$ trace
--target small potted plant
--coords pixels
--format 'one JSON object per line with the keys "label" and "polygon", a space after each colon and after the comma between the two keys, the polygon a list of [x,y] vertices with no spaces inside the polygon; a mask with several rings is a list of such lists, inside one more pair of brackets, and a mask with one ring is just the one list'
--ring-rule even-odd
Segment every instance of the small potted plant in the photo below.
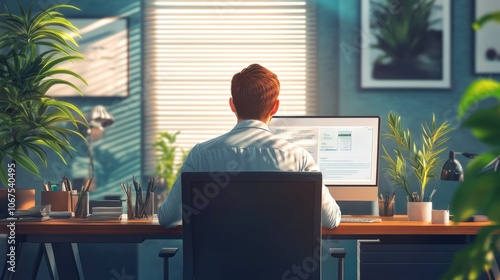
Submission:
{"label": "small potted plant", "polygon": [[[20,166],[34,175],[40,176],[39,170],[33,158],[36,158],[47,167],[48,151],[54,152],[66,164],[64,155],[70,155],[74,149],[68,140],[70,136],[75,135],[85,140],[84,136],[79,132],[78,124],[86,125],[86,121],[82,112],[74,105],[68,102],[55,99],[50,96],[50,88],[57,84],[63,84],[74,88],[81,93],[76,86],[56,76],[61,74],[73,76],[85,82],[81,76],[69,70],[56,67],[63,62],[83,58],[81,54],[75,49],[76,43],[70,33],[77,34],[77,28],[66,19],[62,15],[58,10],[63,8],[78,9],[74,6],[63,4],[54,4],[36,13],[33,12],[33,3],[25,10],[18,0],[19,14],[14,13],[7,8],[6,12],[0,14],[0,158],[0,180],[1,184],[15,189],[15,181],[16,167]],[[41,51],[40,46],[44,46],[45,51]]]}
{"label": "small potted plant", "polygon": [[[388,130],[383,134],[384,138],[392,142],[395,146],[394,150],[389,151],[384,145],[382,158],[389,164],[386,170],[388,176],[395,185],[402,188],[407,197],[408,205],[408,215],[410,220],[419,220],[430,221],[431,217],[432,203],[432,198],[436,190],[435,186],[431,191],[427,188],[430,181],[437,178],[441,167],[440,154],[446,149],[445,144],[449,139],[448,135],[452,129],[449,122],[445,121],[438,126],[435,117],[433,113],[431,125],[425,124],[421,125],[422,131],[422,142],[421,147],[414,142],[411,132],[408,128],[403,128],[401,122],[401,116],[390,111],[387,121]],[[414,215],[413,208],[426,207],[426,212],[418,210],[416,215]],[[414,176],[418,182],[418,186],[414,188],[411,176]],[[421,213],[426,213],[424,217]]]}
{"label": "small potted plant", "polygon": [[180,162],[176,162],[175,159],[176,153],[179,148],[175,143],[180,132],[170,133],[165,131],[159,133],[157,140],[154,144],[154,147],[157,153],[155,172],[154,174],[159,180],[160,185],[164,191],[164,192],[156,197],[155,203],[161,203],[166,197],[170,191],[174,182],[179,175],[180,169],[189,151],[184,150],[180,150],[182,157]]}

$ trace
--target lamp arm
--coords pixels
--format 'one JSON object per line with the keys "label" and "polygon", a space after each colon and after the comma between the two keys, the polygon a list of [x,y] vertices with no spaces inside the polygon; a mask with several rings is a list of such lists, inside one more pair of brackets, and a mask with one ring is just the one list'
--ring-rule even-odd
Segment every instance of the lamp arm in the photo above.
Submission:
{"label": "lamp arm", "polygon": [[474,158],[478,156],[478,154],[465,152],[455,152],[456,154],[460,154],[468,158]]}
{"label": "lamp arm", "polygon": [[94,165],[93,156],[92,145],[92,141],[89,135],[87,142],[88,149],[89,163],[89,178],[93,178],[94,174]]}

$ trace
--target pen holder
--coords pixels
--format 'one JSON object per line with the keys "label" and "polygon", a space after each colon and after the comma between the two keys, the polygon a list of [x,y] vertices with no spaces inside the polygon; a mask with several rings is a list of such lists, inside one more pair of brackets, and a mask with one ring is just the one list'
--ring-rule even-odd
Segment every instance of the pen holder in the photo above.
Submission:
{"label": "pen holder", "polygon": [[127,214],[129,220],[138,219],[152,219],[154,212],[154,192],[143,192],[139,195],[135,194],[134,198],[127,199]]}
{"label": "pen holder", "polygon": [[449,211],[447,210],[432,210],[432,223],[435,224],[448,224],[449,222]]}
{"label": "pen holder", "polygon": [[51,211],[62,211],[69,212],[73,211],[72,202],[72,193],[69,191],[41,191],[41,205],[46,205],[51,204]]}
{"label": "pen holder", "polygon": [[390,217],[394,216],[394,200],[390,199],[392,200],[386,201],[380,201],[378,202],[379,210],[379,216],[383,216]]}
{"label": "pen holder", "polygon": [[90,193],[87,192],[83,193],[78,193],[77,196],[77,201],[74,212],[75,212],[75,217],[80,218],[85,218],[89,216],[89,194]]}

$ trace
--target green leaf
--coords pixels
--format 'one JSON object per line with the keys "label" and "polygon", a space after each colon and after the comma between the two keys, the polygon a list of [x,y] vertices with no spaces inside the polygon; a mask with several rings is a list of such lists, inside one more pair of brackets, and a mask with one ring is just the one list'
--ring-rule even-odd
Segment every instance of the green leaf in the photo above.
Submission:
{"label": "green leaf", "polygon": [[467,111],[467,110],[481,100],[491,97],[496,98],[500,100],[500,83],[494,80],[490,79],[477,79],[470,84],[463,95],[459,103],[458,111],[458,115],[461,119]]}
{"label": "green leaf", "polygon": [[451,279],[456,280],[460,280],[467,279],[471,280],[476,279],[484,272],[485,268],[491,267],[493,258],[493,254],[491,244],[496,244],[499,240],[499,236],[493,233],[500,231],[500,225],[495,225],[487,226],[481,229],[471,245],[465,247],[455,254],[452,265],[449,269],[441,278],[447,280]]}
{"label": "green leaf", "polygon": [[[8,185],[8,178],[7,169],[6,165],[3,160],[1,161],[0,162],[0,181],[6,188]],[[2,160],[4,158],[3,154],[2,156]]]}
{"label": "green leaf", "polygon": [[462,126],[469,128],[475,137],[479,140],[489,145],[494,146],[500,146],[500,104],[493,107],[481,109],[474,112],[462,123]]}
{"label": "green leaf", "polygon": [[25,169],[31,173],[39,177],[39,170],[35,163],[28,157],[20,153],[15,153],[11,155],[11,158],[16,161],[16,163],[20,165]]}
{"label": "green leaf", "polygon": [[[65,62],[84,58],[76,49],[77,44],[73,36],[79,36],[77,28],[63,16],[59,9],[79,9],[74,6],[63,4],[54,4],[34,13],[34,1],[26,8],[21,5],[21,1],[17,1],[18,8],[16,13],[11,12],[5,3],[7,12],[0,14],[0,153],[2,162],[9,159],[15,160],[19,166],[38,176],[39,170],[32,161],[32,157],[38,157],[45,166],[47,165],[47,155],[49,151],[54,152],[65,163],[65,156],[70,156],[75,151],[68,139],[70,135],[78,135],[82,140],[86,138],[78,131],[78,126],[87,123],[83,114],[74,104],[53,99],[49,96],[52,85],[59,84],[67,85],[82,93],[78,87],[63,78],[56,78],[60,75],[70,75],[86,83],[80,75],[68,69],[56,68],[58,64]],[[0,173],[0,180],[5,181],[5,167]],[[48,50],[41,52],[39,46],[45,46]],[[68,123],[75,128],[65,127]]]}
{"label": "green leaf", "polygon": [[500,23],[500,11],[496,11],[496,12],[489,13],[482,16],[472,24],[474,30],[478,30],[484,26],[487,22],[494,21],[498,23]]}
{"label": "green leaf", "polygon": [[455,193],[450,206],[450,210],[454,215],[456,221],[463,221],[477,213],[484,213],[492,202],[498,198],[491,196],[495,192],[495,188],[498,188],[498,182],[500,182],[500,173],[496,172],[492,173],[484,173],[469,177],[465,177],[467,174],[463,175],[465,179]]}

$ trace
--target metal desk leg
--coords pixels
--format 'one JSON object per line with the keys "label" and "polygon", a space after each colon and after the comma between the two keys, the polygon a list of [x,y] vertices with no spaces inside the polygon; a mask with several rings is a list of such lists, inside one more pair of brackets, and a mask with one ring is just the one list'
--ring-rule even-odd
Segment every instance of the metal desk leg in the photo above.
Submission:
{"label": "metal desk leg", "polygon": [[77,269],[78,276],[80,280],[84,280],[83,270],[82,267],[79,255],[79,252],[77,243],[71,243],[71,245],[73,253],[73,257],[75,261],[76,271]]}
{"label": "metal desk leg", "polygon": [[59,278],[57,272],[57,268],[54,254],[53,250],[52,245],[51,243],[44,243],[40,245],[43,246],[43,252],[45,255],[45,257],[50,276],[52,280],[59,280]]}
{"label": "metal desk leg", "polygon": [[73,279],[84,280],[84,277],[80,260],[78,250],[77,243],[46,243],[45,245],[49,262],[49,266],[54,272],[54,280],[58,280],[58,278],[65,279]]}
{"label": "metal desk leg", "polygon": [[41,262],[42,258],[44,254],[43,244],[39,244],[38,246],[36,255],[32,270],[31,278],[32,280],[36,280]]}

